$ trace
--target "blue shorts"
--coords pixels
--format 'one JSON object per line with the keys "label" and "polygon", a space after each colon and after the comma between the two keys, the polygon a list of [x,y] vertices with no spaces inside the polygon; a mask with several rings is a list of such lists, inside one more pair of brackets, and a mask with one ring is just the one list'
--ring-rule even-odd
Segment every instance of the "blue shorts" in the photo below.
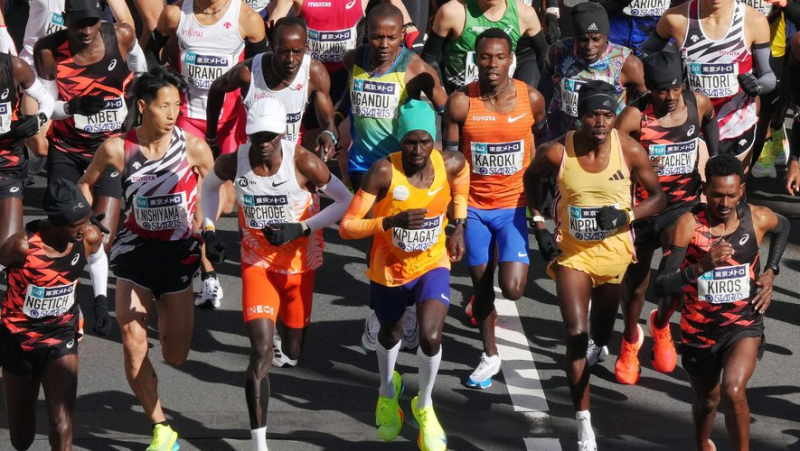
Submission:
{"label": "blue shorts", "polygon": [[402,318],[408,305],[419,304],[428,300],[437,300],[449,307],[450,287],[450,270],[446,268],[436,268],[413,280],[401,286],[389,287],[374,282],[370,282],[372,303],[378,320],[383,324],[394,324]]}
{"label": "blue shorts", "polygon": [[499,262],[519,262],[529,265],[528,248],[529,250],[525,207],[490,210],[485,210],[469,207],[465,232],[465,241],[467,245],[466,261],[469,267],[486,264],[494,259],[495,245],[498,247]]}
{"label": "blue shorts", "polygon": [[610,25],[610,29],[608,35],[608,41],[632,49],[636,55],[640,55],[642,46],[650,34],[655,30],[659,17],[647,16],[641,17],[629,16],[620,11],[609,19]]}

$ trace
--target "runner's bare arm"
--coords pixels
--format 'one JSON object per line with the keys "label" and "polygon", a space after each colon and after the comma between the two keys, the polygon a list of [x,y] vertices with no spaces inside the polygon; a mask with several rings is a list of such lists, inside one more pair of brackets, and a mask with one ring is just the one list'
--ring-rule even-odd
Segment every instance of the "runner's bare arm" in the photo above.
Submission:
{"label": "runner's bare arm", "polygon": [[239,25],[240,35],[245,39],[245,57],[250,58],[256,55],[267,51],[265,22],[259,13],[248,7],[242,7],[239,19]]}
{"label": "runner's bare arm", "polygon": [[186,145],[186,149],[189,165],[197,171],[201,178],[205,178],[214,168],[214,158],[211,150],[207,143],[203,140],[189,133],[185,133]]}
{"label": "runner's bare arm", "polygon": [[180,22],[182,1],[175,4],[165,6],[160,15],[157,22],[156,27],[147,43],[144,51],[147,58],[153,65],[158,63],[161,50],[167,43],[169,38],[175,34]]}
{"label": "runner's bare arm", "polygon": [[[223,107],[226,93],[241,89],[241,95],[243,99],[247,94],[251,81],[252,72],[251,71],[252,59],[248,59],[236,65],[218,78],[213,82],[209,89],[206,110],[207,111],[206,118],[207,123],[206,136],[207,140],[212,141],[217,138],[217,134],[219,118]],[[216,152],[219,149],[211,149]]]}
{"label": "runner's bare arm", "polygon": [[716,156],[719,152],[719,125],[716,119],[713,105],[710,100],[705,94],[698,92],[694,92],[697,103],[698,111],[698,116],[701,122],[701,128],[708,151],[709,157]]}
{"label": "runner's bare arm", "polygon": [[549,136],[549,129],[547,121],[547,114],[543,95],[536,89],[528,85],[529,101],[531,111],[534,117],[534,123],[532,127],[532,132],[535,138],[533,145],[535,149],[536,144],[545,142]]}
{"label": "runner's bare arm", "polygon": [[26,230],[20,230],[0,245],[0,272],[5,268],[12,268],[10,267],[21,268],[24,266],[29,250]]}
{"label": "runner's bare arm", "polygon": [[[39,81],[31,67],[23,60],[16,57],[12,57],[12,65],[14,80],[25,90],[26,94],[38,103],[39,108],[36,114],[43,113],[45,117],[45,120],[51,117],[55,106],[55,100],[45,87],[43,83]],[[39,128],[45,123],[40,121]]]}
{"label": "runner's bare arm", "polygon": [[136,26],[130,10],[125,0],[107,0],[107,3],[110,8],[116,23],[123,23],[129,26],[134,30]]}
{"label": "runner's bare arm", "polygon": [[[537,216],[542,215],[540,211],[542,199],[541,185],[544,178],[557,172],[565,151],[564,144],[565,137],[563,136],[556,140],[543,144],[536,149],[534,160],[528,167],[523,176],[523,181],[527,205],[529,210],[533,216]],[[541,227],[545,227],[542,222]]]}
{"label": "runner's bare arm", "polygon": [[434,18],[433,26],[425,42],[423,50],[420,57],[437,72],[442,73],[439,61],[442,55],[442,50],[446,40],[450,36],[456,37],[462,33],[466,17],[466,11],[464,3],[458,0],[450,0],[439,8]]}
{"label": "runner's bare arm", "polygon": [[105,141],[98,149],[90,164],[78,182],[78,186],[90,204],[94,203],[92,194],[94,185],[106,170],[109,166],[122,173],[124,168],[125,148],[124,150],[125,142],[121,137],[114,137]]}
{"label": "runner's bare arm", "polygon": [[632,212],[633,217],[629,220],[644,218],[654,216],[660,212],[666,205],[666,197],[660,183],[656,172],[651,163],[647,152],[639,143],[629,136],[621,134],[619,134],[620,144],[623,150],[623,154],[631,173],[631,177],[647,191],[649,197],[633,207]]}
{"label": "runner's bare arm", "polygon": [[461,90],[454,93],[447,99],[442,127],[443,138],[442,143],[445,151],[460,151],[460,138],[462,128],[467,118],[469,109],[469,97]]}
{"label": "runner's bare arm", "polygon": [[626,106],[617,118],[615,125],[615,128],[621,133],[629,136],[639,142],[641,131],[641,113],[637,108],[630,106]]}
{"label": "runner's bare arm", "polygon": [[98,253],[102,248],[103,242],[102,244],[103,236],[99,229],[94,224],[86,224],[84,231],[84,235],[85,255],[88,260],[90,256]]}
{"label": "runner's bare arm", "polygon": [[676,43],[681,48],[684,33],[688,23],[688,19],[686,15],[687,8],[686,3],[684,3],[667,10],[658,21],[655,32],[650,34],[648,38],[642,46],[642,50],[644,54],[649,54],[662,51],[672,37]]}
{"label": "runner's bare arm", "polygon": [[316,60],[312,60],[310,70],[310,98],[313,99],[316,117],[318,122],[323,130],[318,136],[317,141],[316,154],[322,157],[325,162],[334,157],[338,140],[338,131],[334,119],[334,108],[332,100],[330,96],[330,77],[324,66]]}
{"label": "runner's bare arm", "polygon": [[427,98],[431,100],[434,108],[437,112],[443,112],[447,98],[446,90],[442,87],[438,73],[428,64],[423,61],[419,56],[414,55],[408,67],[407,72],[408,81],[406,86],[409,94],[409,98],[420,99],[420,94],[424,92]]}
{"label": "runner's bare arm", "polygon": [[276,22],[280,19],[287,16],[291,10],[295,16],[300,16],[302,9],[303,0],[272,0],[267,7],[268,14],[267,16],[271,22]]}
{"label": "runner's bare arm", "polygon": [[519,27],[523,36],[528,36],[533,37],[542,31],[542,27],[536,11],[533,7],[519,0],[517,0]]}
{"label": "runner's bare arm", "polygon": [[[641,60],[634,55],[630,55],[623,65],[620,76],[620,83],[625,87],[633,90],[633,94],[637,96],[645,93],[648,91],[645,85],[643,66]],[[628,102],[632,101],[633,99],[629,97]]]}
{"label": "runner's bare arm", "polygon": [[118,43],[119,50],[130,71],[137,75],[142,73],[147,72],[147,62],[143,51],[139,45],[135,35],[135,29],[126,23],[116,23],[115,27]]}

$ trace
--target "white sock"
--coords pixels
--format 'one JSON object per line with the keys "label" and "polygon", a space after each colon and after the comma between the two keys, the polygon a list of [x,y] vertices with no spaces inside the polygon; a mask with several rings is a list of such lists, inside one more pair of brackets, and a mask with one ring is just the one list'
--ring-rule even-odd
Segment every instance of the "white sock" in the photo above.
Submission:
{"label": "white sock", "polygon": [[395,395],[394,388],[392,384],[393,374],[397,358],[400,350],[401,342],[399,342],[391,349],[386,349],[378,340],[376,348],[376,353],[378,361],[381,383],[379,391],[380,396],[392,398]]}
{"label": "white sock", "polygon": [[251,429],[251,437],[252,441],[253,451],[268,451],[267,445],[266,436],[267,427],[266,426],[256,429]]}
{"label": "white sock", "polygon": [[109,271],[107,255],[101,246],[98,251],[90,255],[87,260],[94,293],[95,297],[102,295],[102,296],[107,296],[108,276]]}
{"label": "white sock", "polygon": [[591,425],[591,418],[590,411],[586,410],[584,411],[577,411],[575,417],[578,424],[578,441],[583,442],[590,440],[595,441],[595,435]]}
{"label": "white sock", "polygon": [[417,357],[419,372],[419,385],[420,387],[417,404],[418,409],[432,405],[432,392],[434,384],[439,368],[441,362],[442,354],[441,345],[437,354],[433,356],[428,356],[424,354],[420,345],[417,352]]}

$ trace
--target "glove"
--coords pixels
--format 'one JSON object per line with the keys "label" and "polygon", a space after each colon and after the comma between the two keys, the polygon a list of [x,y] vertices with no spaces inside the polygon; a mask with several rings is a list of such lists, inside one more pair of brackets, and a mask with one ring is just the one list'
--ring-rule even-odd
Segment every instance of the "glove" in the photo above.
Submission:
{"label": "glove", "polygon": [[552,14],[547,14],[546,17],[545,22],[547,30],[546,37],[549,44],[553,44],[560,40],[562,36],[561,33],[558,22],[558,18]]}
{"label": "glove", "polygon": [[412,49],[413,51],[413,45],[420,33],[419,31],[415,29],[414,31],[406,31],[405,36],[405,44],[408,49]]}
{"label": "glove", "polygon": [[106,337],[110,332],[112,327],[112,321],[109,314],[107,298],[103,294],[95,297],[93,308],[95,320],[93,330],[98,336]]}
{"label": "glove", "polygon": [[205,255],[206,253],[206,258],[214,264],[220,264],[226,259],[225,252],[227,248],[222,242],[220,242],[216,236],[215,231],[211,230],[206,230],[201,234],[206,244]]}
{"label": "glove", "polygon": [[751,97],[755,97],[759,95],[762,89],[762,87],[758,80],[756,76],[752,73],[739,74],[737,78],[740,85],[742,89],[747,95]]}
{"label": "glove", "polygon": [[9,131],[1,136],[5,139],[18,140],[28,138],[37,134],[40,127],[40,122],[37,115],[23,115],[18,120],[13,122]]}
{"label": "glove", "polygon": [[101,96],[79,96],[73,98],[67,102],[68,108],[68,113],[72,115],[78,114],[86,116],[90,116],[98,113],[104,109],[105,105],[105,99]]}
{"label": "glove", "polygon": [[557,247],[554,240],[554,235],[545,228],[540,229],[536,228],[534,232],[541,256],[547,261],[549,261],[560,254],[562,252]]}
{"label": "glove", "polygon": [[596,219],[598,226],[601,230],[612,230],[628,223],[629,216],[625,210],[620,210],[612,206],[606,206],[601,208],[597,214]]}
{"label": "glove", "polygon": [[4,25],[0,27],[0,53],[5,53],[9,54],[13,56],[17,56],[17,50],[12,38],[8,32],[7,27]]}
{"label": "glove", "polygon": [[275,246],[280,246],[304,235],[304,228],[302,223],[283,223],[279,224],[271,225],[262,229],[262,232],[269,243]]}

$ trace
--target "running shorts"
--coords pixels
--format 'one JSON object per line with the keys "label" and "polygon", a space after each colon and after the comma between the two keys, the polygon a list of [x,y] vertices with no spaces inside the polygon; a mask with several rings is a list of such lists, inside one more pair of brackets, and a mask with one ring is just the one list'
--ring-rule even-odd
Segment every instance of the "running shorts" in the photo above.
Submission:
{"label": "running shorts", "polygon": [[245,323],[257,319],[267,318],[275,324],[279,315],[282,322],[289,328],[300,329],[307,327],[311,320],[315,274],[314,270],[301,273],[287,274],[272,271],[242,262],[242,308]]}
{"label": "running shorts", "polygon": [[11,178],[0,178],[0,200],[11,198],[16,198],[23,199],[24,183],[23,179]]}
{"label": "running shorts", "polygon": [[603,263],[586,259],[580,254],[571,257],[551,262],[547,267],[546,273],[554,280],[556,280],[556,264],[568,268],[586,273],[591,278],[593,288],[605,284],[621,284],[626,271],[630,263]]}
{"label": "running shorts", "polygon": [[529,250],[525,207],[486,210],[469,207],[465,232],[465,240],[467,244],[466,261],[469,267],[485,264],[494,259],[495,248],[497,248],[498,262],[518,262],[529,265],[528,248]]}
{"label": "running shorts", "polygon": [[[245,130],[245,121],[244,116],[239,116],[234,119],[219,122],[218,127],[218,142],[221,154],[227,154],[234,153],[240,145],[247,142],[247,136]],[[190,118],[181,115],[178,119],[176,125],[188,132],[204,140],[206,135],[207,125],[206,120]]]}
{"label": "running shorts", "polygon": [[632,225],[635,238],[635,246],[651,245],[655,248],[660,246],[659,236],[668,228],[676,224],[678,220],[683,214],[692,210],[700,201],[693,201],[678,204],[661,212],[655,216],[634,221]]}
{"label": "running shorts", "polygon": [[21,376],[36,376],[41,375],[48,364],[57,359],[69,355],[78,353],[78,333],[76,330],[74,339],[63,341],[57,345],[36,349],[32,351],[24,351],[15,336],[9,332],[5,325],[0,324],[0,365],[5,370],[13,374]]}
{"label": "running shorts", "polygon": [[[64,152],[57,149],[51,143],[48,153],[46,163],[48,181],[61,179],[65,179],[77,183],[88,167],[91,162],[92,158],[69,152]],[[108,197],[117,199],[121,199],[122,195],[122,184],[120,173],[116,170],[112,168],[107,168],[95,184],[93,190],[95,197]]]}
{"label": "running shorts", "polygon": [[[752,149],[753,147],[756,136],[756,131],[757,125],[753,125],[753,127],[737,137],[722,139],[720,140],[719,149],[719,153],[723,154],[727,153],[738,157]],[[746,164],[751,163],[747,161]]]}
{"label": "running shorts", "polygon": [[403,316],[407,306],[418,304],[430,300],[435,300],[441,302],[449,308],[450,286],[450,270],[446,268],[436,268],[401,286],[389,287],[374,282],[370,282],[371,301],[379,322],[383,324],[396,324]]}
{"label": "running shorts", "polygon": [[725,352],[741,339],[752,337],[761,337],[757,358],[760,360],[763,354],[766,342],[764,332],[763,321],[757,326],[750,326],[738,331],[727,338],[709,347],[704,347],[684,346],[682,350],[682,364],[686,372],[691,376],[697,378],[718,377],[720,372],[723,367],[723,360]]}

